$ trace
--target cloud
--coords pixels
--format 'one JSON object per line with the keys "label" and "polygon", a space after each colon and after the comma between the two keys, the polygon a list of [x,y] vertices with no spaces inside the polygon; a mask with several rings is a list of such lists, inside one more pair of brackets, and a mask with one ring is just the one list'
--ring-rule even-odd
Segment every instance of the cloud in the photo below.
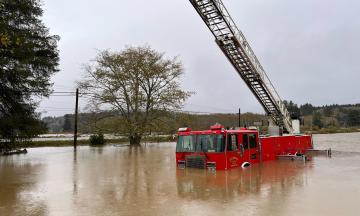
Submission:
{"label": "cloud", "polygon": [[[127,45],[142,45],[147,44],[160,51],[166,52],[168,56],[178,56],[184,63],[186,71],[182,84],[185,89],[198,92],[187,103],[185,110],[213,112],[236,112],[239,106],[244,111],[263,112],[262,108],[216,45],[210,32],[187,0],[155,0],[149,1],[141,0],[125,1],[109,0],[97,1],[44,0],[44,21],[53,34],[61,35],[59,46],[61,53],[61,71],[53,79],[56,90],[73,88],[75,81],[81,78],[83,64],[94,58],[98,50],[108,49],[121,50]],[[358,81],[360,77],[359,69],[360,43],[358,39],[360,35],[359,2],[354,0],[312,0],[296,1],[274,0],[245,0],[237,1],[223,0],[236,22],[247,38],[282,98],[300,103],[310,102],[316,105],[335,103],[356,103],[360,102]],[[58,103],[56,97],[42,102],[41,106],[51,107]],[[61,98],[64,108],[73,107],[73,98]],[[63,115],[58,111],[49,111],[46,115]]]}

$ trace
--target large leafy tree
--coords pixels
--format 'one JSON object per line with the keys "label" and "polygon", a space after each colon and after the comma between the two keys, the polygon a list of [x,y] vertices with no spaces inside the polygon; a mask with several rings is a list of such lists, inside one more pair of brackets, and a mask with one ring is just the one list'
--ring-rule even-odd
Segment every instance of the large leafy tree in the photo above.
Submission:
{"label": "large leafy tree", "polygon": [[110,108],[120,114],[123,124],[119,126],[119,132],[128,135],[131,145],[136,145],[140,144],[141,139],[145,132],[156,126],[164,115],[165,111],[174,110],[181,108],[183,102],[190,96],[189,92],[181,90],[179,83],[179,79],[183,72],[183,68],[181,62],[176,59],[166,59],[163,54],[145,46],[146,47],[129,47],[120,52],[114,52],[104,51],[100,53],[92,64],[86,66],[86,74],[83,80],[79,83],[79,87],[91,94],[91,103],[98,108]]}
{"label": "large leafy tree", "polygon": [[6,139],[13,140],[20,136],[25,137],[31,137],[41,132],[43,128],[35,111],[38,100],[42,97],[50,95],[52,83],[50,81],[51,75],[58,71],[59,54],[57,48],[58,36],[50,35],[48,30],[40,19],[43,13],[40,0],[0,0],[0,136]]}

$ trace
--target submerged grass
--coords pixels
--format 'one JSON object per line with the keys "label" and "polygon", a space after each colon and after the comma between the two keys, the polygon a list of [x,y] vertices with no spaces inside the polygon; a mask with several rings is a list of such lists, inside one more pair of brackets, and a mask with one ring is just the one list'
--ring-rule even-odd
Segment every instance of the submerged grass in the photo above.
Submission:
{"label": "submerged grass", "polygon": [[[25,148],[48,147],[60,147],[73,146],[73,140],[46,140],[42,141],[29,141],[17,143],[16,148]],[[345,133],[360,132],[360,128],[338,128],[332,127],[334,128],[325,128],[314,130],[302,130],[306,133],[311,134],[322,134],[341,133]],[[142,138],[142,143],[148,143],[169,142],[174,142],[175,140],[173,136],[169,135],[170,136],[147,136]],[[106,144],[129,144],[129,139],[125,138],[119,138],[115,139],[106,139]],[[90,146],[90,141],[88,140],[77,140],[77,146]]]}
{"label": "submerged grass", "polygon": [[[46,140],[42,141],[30,141],[17,144],[17,147],[22,148],[26,148],[47,147],[60,147],[73,146],[73,140]],[[174,140],[172,136],[153,136],[151,137],[145,137],[142,139],[142,143],[149,143],[168,142],[173,142]],[[129,144],[129,140],[126,138],[121,138],[117,139],[106,139],[106,144]],[[80,146],[86,146],[90,145],[90,141],[88,140],[77,140],[77,145]]]}
{"label": "submerged grass", "polygon": [[324,128],[313,130],[306,131],[309,133],[314,134],[325,134],[342,133],[349,133],[360,132],[360,129],[358,128],[342,128],[330,127],[328,128]]}

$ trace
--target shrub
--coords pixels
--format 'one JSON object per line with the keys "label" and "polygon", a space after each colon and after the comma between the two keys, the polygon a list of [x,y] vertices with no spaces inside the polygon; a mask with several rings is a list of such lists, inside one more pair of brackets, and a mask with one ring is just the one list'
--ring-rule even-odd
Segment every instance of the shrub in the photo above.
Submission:
{"label": "shrub", "polygon": [[94,134],[90,136],[89,141],[90,141],[90,145],[96,146],[103,145],[107,142],[106,141],[103,134],[101,133],[97,133],[99,134]]}

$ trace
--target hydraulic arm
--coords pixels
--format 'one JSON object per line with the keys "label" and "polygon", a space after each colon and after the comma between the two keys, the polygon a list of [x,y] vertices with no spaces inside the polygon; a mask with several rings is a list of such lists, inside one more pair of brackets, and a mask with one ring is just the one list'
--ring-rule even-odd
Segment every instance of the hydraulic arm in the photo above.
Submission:
{"label": "hydraulic arm", "polygon": [[290,115],[287,109],[264,70],[243,34],[237,27],[221,0],[190,0],[190,1],[202,19],[215,37],[215,41],[241,77],[256,97],[267,113],[275,124],[281,127],[289,133],[293,133]]}

